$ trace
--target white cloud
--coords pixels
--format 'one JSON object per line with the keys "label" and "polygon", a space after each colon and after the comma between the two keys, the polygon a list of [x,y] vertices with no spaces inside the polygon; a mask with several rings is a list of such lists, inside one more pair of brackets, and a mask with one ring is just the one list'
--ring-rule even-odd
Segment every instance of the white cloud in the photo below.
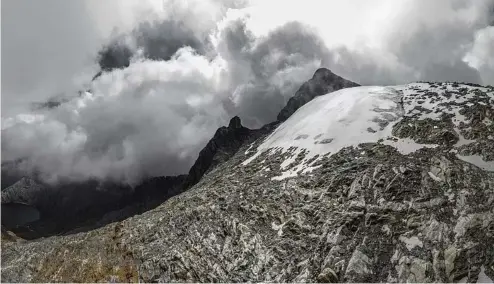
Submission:
{"label": "white cloud", "polygon": [[[16,94],[26,94],[22,101],[43,101],[52,84],[74,78],[79,67],[95,71],[82,60],[89,53],[95,55],[104,37],[118,38],[123,35],[130,50],[130,66],[105,73],[91,84],[92,91],[54,108],[15,116],[11,113],[2,119],[2,161],[26,158],[21,165],[26,172],[41,171],[49,181],[61,177],[81,180],[91,177],[133,182],[144,176],[169,175],[187,172],[199,152],[219,126],[226,125],[231,116],[240,115],[245,126],[258,127],[273,120],[289,98],[320,66],[328,67],[338,74],[363,84],[392,84],[420,80],[454,80],[493,83],[493,29],[486,28],[489,17],[487,12],[494,1],[480,0],[396,1],[392,0],[366,1],[251,1],[254,5],[248,8],[228,9],[243,6],[242,1],[174,1],[116,2],[87,1],[83,15],[90,15],[92,28],[73,30],[76,36],[92,43],[79,47],[60,48],[56,43],[73,40],[75,35],[59,34],[64,38],[44,37],[48,26],[36,22],[24,23],[26,35],[34,24],[41,25],[30,32],[40,33],[40,39],[51,41],[47,49],[36,49],[36,40],[22,41],[11,35],[11,47],[23,43],[27,44],[18,51],[13,48],[4,50],[12,60],[2,72],[13,80],[3,97],[8,107],[17,100]],[[16,64],[26,69],[33,64],[34,71],[20,81]],[[57,18],[53,23],[79,26],[81,21]],[[22,58],[23,53],[30,53],[29,60]],[[76,81],[88,80],[86,75]],[[13,22],[8,22],[8,26],[14,29]],[[110,50],[108,55],[118,56]]]}
{"label": "white cloud", "polygon": [[484,29],[478,31],[475,36],[475,40],[471,49],[465,56],[465,61],[472,67],[480,71],[481,76],[483,81],[489,84],[494,85],[494,26],[491,26]]}

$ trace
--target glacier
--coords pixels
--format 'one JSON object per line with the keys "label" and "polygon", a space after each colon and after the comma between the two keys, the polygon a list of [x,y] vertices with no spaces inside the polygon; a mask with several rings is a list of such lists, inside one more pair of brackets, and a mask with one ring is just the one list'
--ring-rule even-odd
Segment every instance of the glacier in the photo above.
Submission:
{"label": "glacier", "polygon": [[[453,123],[458,134],[459,124],[468,122],[466,117],[460,113],[461,108],[471,106],[468,100],[473,98],[474,94],[470,93],[465,96],[452,95],[452,97],[442,96],[445,92],[450,91],[451,87],[439,89],[427,83],[412,83],[407,85],[389,86],[365,86],[342,89],[316,98],[300,108],[284,122],[255,149],[249,149],[253,155],[243,162],[244,167],[265,152],[272,153],[289,153],[288,158],[280,165],[284,171],[282,175],[274,178],[279,180],[295,176],[301,173],[310,173],[315,162],[324,156],[328,157],[346,147],[352,146],[357,147],[362,143],[380,143],[394,147],[402,154],[409,154],[423,148],[433,148],[439,145],[418,143],[414,139],[394,137],[392,133],[393,126],[405,117],[409,116],[415,119],[424,119],[439,120],[442,113],[454,116]],[[484,169],[494,169],[494,162],[487,162],[480,159],[462,159]],[[296,158],[302,152],[305,157],[295,165]],[[494,93],[487,93],[494,103]],[[460,133],[460,141],[467,141]],[[453,101],[457,104],[445,104]],[[488,91],[484,87],[481,91]],[[469,86],[469,90],[475,88]]]}

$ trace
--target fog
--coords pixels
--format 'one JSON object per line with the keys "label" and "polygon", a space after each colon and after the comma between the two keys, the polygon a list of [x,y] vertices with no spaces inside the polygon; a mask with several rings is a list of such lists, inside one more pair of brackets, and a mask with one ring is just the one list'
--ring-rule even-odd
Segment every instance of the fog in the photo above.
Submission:
{"label": "fog", "polygon": [[[45,180],[55,182],[61,178],[84,180],[90,178],[111,179],[132,184],[147,176],[173,175],[187,172],[201,150],[219,127],[227,124],[231,117],[238,114],[246,127],[255,128],[275,120],[277,114],[302,83],[310,78],[317,68],[326,67],[346,78],[365,85],[391,85],[421,80],[436,81],[461,81],[494,85],[494,30],[492,26],[494,1],[439,0],[435,1],[373,1],[371,6],[367,1],[213,1],[50,1],[2,0],[2,162],[19,160],[18,167],[27,174],[39,172]],[[33,109],[33,103],[45,102],[55,96],[63,103],[39,104]],[[101,75],[91,80],[102,69]]]}

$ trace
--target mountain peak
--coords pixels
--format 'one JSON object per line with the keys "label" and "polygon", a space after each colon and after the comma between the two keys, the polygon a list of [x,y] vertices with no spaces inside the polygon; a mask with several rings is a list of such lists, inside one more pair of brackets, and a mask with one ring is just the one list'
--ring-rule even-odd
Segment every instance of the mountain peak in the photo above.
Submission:
{"label": "mountain peak", "polygon": [[313,76],[313,78],[324,76],[329,76],[333,75],[334,76],[338,76],[335,74],[330,70],[326,68],[322,67],[323,68],[318,68],[315,72]]}
{"label": "mountain peak", "polygon": [[241,120],[238,116],[234,116],[233,119],[232,117],[229,123],[228,128],[239,129],[237,128],[242,128]]}
{"label": "mountain peak", "polygon": [[184,186],[187,188],[197,183],[205,173],[209,171],[221,162],[229,159],[242,146],[243,142],[247,140],[251,134],[251,130],[241,125],[241,120],[238,116],[234,116],[230,121],[228,127],[220,127],[208,143],[201,151],[196,161],[190,170]]}
{"label": "mountain peak", "polygon": [[300,87],[293,97],[291,97],[284,108],[280,112],[277,117],[277,120],[281,122],[289,118],[296,110],[316,97],[345,88],[358,86],[360,85],[345,79],[335,74],[327,68],[318,68],[315,72],[312,78]]}

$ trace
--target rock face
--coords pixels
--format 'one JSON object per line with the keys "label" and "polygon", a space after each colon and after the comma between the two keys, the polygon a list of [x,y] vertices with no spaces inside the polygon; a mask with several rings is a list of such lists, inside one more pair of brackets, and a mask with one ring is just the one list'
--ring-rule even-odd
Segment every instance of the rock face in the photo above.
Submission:
{"label": "rock face", "polygon": [[316,97],[345,88],[359,86],[358,84],[347,80],[337,75],[325,68],[321,68],[317,70],[312,78],[301,86],[294,96],[290,98],[286,105],[277,116],[277,121],[284,121],[290,117],[296,110]]}
{"label": "rock face", "polygon": [[237,115],[230,120],[228,127],[222,127],[218,129],[212,138],[199,154],[199,156],[190,170],[186,181],[185,186],[187,188],[196,184],[207,171],[211,171],[217,165],[229,159],[250,136],[251,130],[242,126],[240,118]]}
{"label": "rock face", "polygon": [[[87,282],[108,281],[131,282],[458,282],[492,281],[494,274],[494,172],[491,146],[494,142],[494,89],[463,85],[422,83],[382,88],[362,88],[360,94],[370,98],[349,102],[337,100],[358,97],[359,93],[332,93],[312,101],[283,123],[269,125],[258,131],[252,131],[248,139],[232,134],[243,129],[237,119],[214,136],[220,141],[234,140],[226,155],[221,155],[223,142],[209,143],[209,150],[203,150],[204,164],[214,165],[213,171],[197,166],[197,174],[205,173],[195,185],[152,210],[92,231],[25,242],[5,233],[2,243],[2,280],[10,282]],[[303,119],[303,115],[322,115],[317,107],[328,109],[336,105],[345,106],[340,115]],[[327,129],[338,129],[338,123],[355,131],[328,134]],[[290,138],[276,136],[285,131]],[[348,138],[359,138],[355,145]]]}

